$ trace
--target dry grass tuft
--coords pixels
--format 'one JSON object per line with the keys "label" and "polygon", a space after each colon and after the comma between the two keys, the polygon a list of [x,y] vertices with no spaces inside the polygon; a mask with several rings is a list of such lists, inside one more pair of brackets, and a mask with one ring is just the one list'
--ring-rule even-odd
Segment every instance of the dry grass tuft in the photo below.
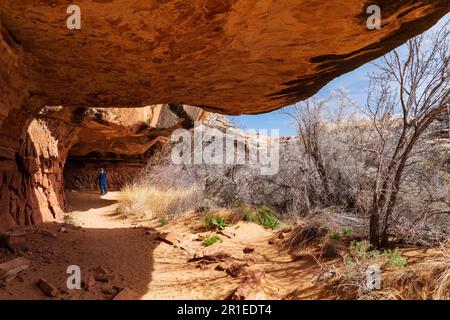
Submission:
{"label": "dry grass tuft", "polygon": [[196,209],[196,207],[201,199],[201,194],[196,186],[185,188],[173,189],[175,188],[161,189],[145,185],[136,184],[125,186],[122,190],[123,200],[117,209],[118,213],[127,216],[131,215],[149,219],[165,216],[170,216]]}
{"label": "dry grass tuft", "polygon": [[298,227],[294,230],[286,241],[286,246],[291,250],[299,250],[307,247],[311,245],[320,243],[323,239],[328,233],[328,230],[320,225],[319,223],[313,222]]}

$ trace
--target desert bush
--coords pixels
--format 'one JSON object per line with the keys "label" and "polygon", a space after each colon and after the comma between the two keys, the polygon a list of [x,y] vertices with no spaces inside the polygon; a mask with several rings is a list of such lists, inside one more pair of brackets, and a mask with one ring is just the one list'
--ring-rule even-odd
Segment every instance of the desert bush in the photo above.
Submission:
{"label": "desert bush", "polygon": [[406,260],[402,255],[398,248],[396,248],[392,250],[388,249],[384,251],[384,255],[385,263],[390,266],[396,268],[405,268],[406,264]]}
{"label": "desert bush", "polygon": [[204,224],[207,230],[224,230],[227,226],[227,225],[224,218],[219,216],[207,214],[204,219]]}
{"label": "desert bush", "polygon": [[148,219],[164,216],[171,216],[189,211],[194,210],[199,202],[201,194],[196,186],[191,186],[190,188],[176,189],[172,188],[166,189],[160,189],[141,184],[126,185],[122,190],[122,202],[118,207],[117,212],[126,216],[130,215]]}

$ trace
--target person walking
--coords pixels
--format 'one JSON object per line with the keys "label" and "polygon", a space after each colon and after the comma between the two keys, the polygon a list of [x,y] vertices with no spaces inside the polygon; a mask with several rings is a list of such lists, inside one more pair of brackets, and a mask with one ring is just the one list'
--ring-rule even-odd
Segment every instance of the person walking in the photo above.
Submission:
{"label": "person walking", "polygon": [[105,172],[103,168],[101,168],[99,173],[99,177],[100,193],[102,194],[106,194],[107,192],[107,175],[106,170]]}

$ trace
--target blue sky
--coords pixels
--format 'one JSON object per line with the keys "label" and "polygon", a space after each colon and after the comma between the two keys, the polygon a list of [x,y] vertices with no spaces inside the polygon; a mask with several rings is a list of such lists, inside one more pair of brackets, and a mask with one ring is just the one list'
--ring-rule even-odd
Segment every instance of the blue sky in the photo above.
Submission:
{"label": "blue sky", "polygon": [[[343,75],[335,79],[329,83],[319,91],[318,95],[327,95],[332,91],[338,89],[345,89],[353,100],[359,105],[363,105],[366,99],[368,84],[369,84],[367,75],[375,71],[377,67],[373,66],[376,61],[368,63],[349,73]],[[296,135],[296,129],[292,119],[288,115],[284,114],[279,110],[268,113],[259,115],[228,116],[234,124],[243,129],[279,129],[282,136]],[[450,14],[448,14],[438,22],[439,23],[430,30],[436,29],[442,27],[446,21],[450,18]],[[399,48],[400,54],[404,53],[404,46]],[[293,107],[287,106],[286,110]]]}

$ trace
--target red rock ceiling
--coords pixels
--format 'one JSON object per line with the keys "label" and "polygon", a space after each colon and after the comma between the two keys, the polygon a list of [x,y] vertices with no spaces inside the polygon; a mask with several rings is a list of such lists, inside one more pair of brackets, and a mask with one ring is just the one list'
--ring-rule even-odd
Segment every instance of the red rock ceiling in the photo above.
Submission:
{"label": "red rock ceiling", "polygon": [[[81,7],[81,30],[67,30],[66,24],[68,0],[0,0],[0,18],[13,48],[22,47],[20,55],[29,72],[30,93],[44,97],[45,104],[53,105],[118,106],[139,106],[162,103],[182,103],[208,107],[213,110],[233,114],[266,112],[309,97],[334,78],[380,56],[431,26],[449,10],[449,0],[399,0],[393,1],[325,0],[152,0],[148,1],[126,0],[82,0],[72,1]],[[381,30],[367,30],[365,7],[376,2],[381,8],[383,21]]]}

